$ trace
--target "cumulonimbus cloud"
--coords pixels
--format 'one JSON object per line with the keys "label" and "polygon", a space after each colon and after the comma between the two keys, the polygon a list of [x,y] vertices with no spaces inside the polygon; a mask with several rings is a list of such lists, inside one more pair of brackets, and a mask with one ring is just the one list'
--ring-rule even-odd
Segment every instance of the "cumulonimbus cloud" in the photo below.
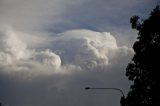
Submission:
{"label": "cumulonimbus cloud", "polygon": [[[99,103],[99,99],[100,100],[105,98],[103,96],[98,99],[95,98],[91,99],[82,91],[83,87],[87,84],[94,85],[106,85],[122,87],[125,89],[128,82],[121,77],[124,70],[125,65],[133,54],[133,50],[125,46],[118,46],[115,37],[108,32],[97,32],[89,30],[83,29],[75,30],[71,30],[61,33],[56,36],[47,38],[49,47],[42,48],[39,50],[36,48],[28,47],[27,41],[20,39],[28,34],[20,35],[24,33],[18,33],[14,30],[9,29],[6,31],[1,31],[0,36],[0,76],[1,84],[6,83],[0,90],[0,94],[3,94],[0,97],[2,101],[14,106],[30,106],[37,105],[42,106],[44,102],[46,106],[54,105],[55,106],[65,106],[63,105],[72,106],[78,104],[77,106],[81,106],[86,104],[90,104],[95,105],[89,102],[93,101],[101,105],[106,102]],[[125,87],[121,85],[126,84]],[[113,104],[112,102],[107,104]],[[43,43],[46,44],[46,42]]]}
{"label": "cumulonimbus cloud", "polygon": [[50,50],[38,51],[34,50],[36,49],[30,49],[28,48],[26,43],[21,41],[16,32],[12,31],[13,30],[9,30],[7,31],[1,32],[1,38],[0,42],[1,46],[0,45],[1,50],[0,51],[0,66],[5,68],[9,68],[10,66],[10,70],[17,70],[21,69],[34,70],[30,67],[28,66],[33,65],[30,63],[33,63],[46,66],[52,67],[54,69],[58,69],[60,67],[61,63],[61,61],[60,57],[51,51]]}
{"label": "cumulonimbus cloud", "polygon": [[[132,54],[132,49],[125,47],[118,47],[116,41],[116,40],[110,33],[106,32],[95,32],[95,31],[80,29],[82,30],[73,30],[58,34],[58,36],[53,38],[53,39],[50,45],[53,46],[49,49],[47,49],[42,51],[38,51],[34,49],[30,49],[28,48],[26,43],[21,41],[16,32],[10,30],[3,33],[1,33],[1,37],[0,44],[1,42],[0,61],[1,65],[8,67],[9,66],[16,67],[20,66],[17,64],[25,62],[24,66],[25,68],[30,70],[27,64],[33,63],[33,62],[38,64],[45,65],[54,69],[58,69],[62,67],[66,67],[68,65],[73,65],[79,67],[84,70],[84,69],[91,70],[95,69],[99,67],[104,67],[108,65],[114,64],[113,61],[114,57],[117,57],[117,55],[124,55],[124,56]],[[24,65],[20,65],[21,68]]]}
{"label": "cumulonimbus cloud", "polygon": [[[129,83],[125,75],[125,68],[128,62],[130,61],[133,54],[133,49],[124,45],[130,45],[135,39],[134,33],[130,32],[128,20],[133,14],[144,14],[157,4],[157,0],[137,1],[128,2],[127,0],[122,0],[120,4],[115,0],[40,0],[0,0],[0,76],[0,103],[10,106],[102,106],[106,105],[113,106],[119,106],[120,95],[118,92],[110,91],[85,91],[84,87],[88,86],[97,87],[114,87],[121,88],[125,93],[128,89]],[[127,9],[127,11],[123,11]],[[91,29],[93,30],[86,30]]]}

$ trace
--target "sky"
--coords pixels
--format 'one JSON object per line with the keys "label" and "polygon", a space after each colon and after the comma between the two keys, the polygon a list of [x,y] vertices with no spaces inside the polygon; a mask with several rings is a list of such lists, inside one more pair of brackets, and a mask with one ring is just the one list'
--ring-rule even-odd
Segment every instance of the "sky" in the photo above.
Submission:
{"label": "sky", "polygon": [[150,12],[156,5],[160,4],[159,0],[112,0],[0,0],[0,102],[5,106],[120,106],[119,102],[122,95],[120,92],[112,90],[84,90],[84,88],[88,86],[93,87],[113,87],[122,89],[125,95],[127,94],[131,83],[125,75],[125,70],[128,64],[131,60],[134,54],[132,47],[133,43],[136,41],[137,35],[137,31],[131,29],[129,21],[130,17],[134,15],[138,15],[143,19],[147,18]]}

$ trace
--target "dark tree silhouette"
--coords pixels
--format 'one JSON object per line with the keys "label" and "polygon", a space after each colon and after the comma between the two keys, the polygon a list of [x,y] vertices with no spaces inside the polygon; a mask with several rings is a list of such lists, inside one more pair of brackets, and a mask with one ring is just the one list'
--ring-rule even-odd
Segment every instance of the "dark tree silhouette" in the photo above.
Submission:
{"label": "dark tree silhouette", "polygon": [[138,40],[134,43],[133,48],[135,52],[135,54],[132,60],[128,65],[126,69],[126,75],[133,83],[130,87],[130,92],[129,90],[128,94],[125,99],[123,97],[120,102],[124,101],[123,102],[122,106],[160,106],[160,8],[158,5],[151,13],[148,19],[147,19],[142,22],[139,21],[139,17],[137,16],[132,16],[130,20],[132,28],[137,30],[138,32]]}

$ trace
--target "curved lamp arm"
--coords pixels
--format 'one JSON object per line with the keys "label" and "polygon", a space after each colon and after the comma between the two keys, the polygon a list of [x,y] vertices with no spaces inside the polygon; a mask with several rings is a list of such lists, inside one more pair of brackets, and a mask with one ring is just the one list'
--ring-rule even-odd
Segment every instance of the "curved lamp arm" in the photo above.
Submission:
{"label": "curved lamp arm", "polygon": [[121,96],[125,97],[123,91],[121,89],[117,88],[97,88],[85,87],[85,90],[94,89],[109,89],[118,91],[123,95]]}

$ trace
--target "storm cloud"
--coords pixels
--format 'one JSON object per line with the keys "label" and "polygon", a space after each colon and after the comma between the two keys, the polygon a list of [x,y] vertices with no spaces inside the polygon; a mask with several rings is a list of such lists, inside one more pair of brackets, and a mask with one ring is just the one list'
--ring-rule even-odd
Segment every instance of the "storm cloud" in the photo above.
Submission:
{"label": "storm cloud", "polygon": [[[128,18],[136,13],[145,17],[147,12],[155,5],[159,2],[155,0],[151,1],[150,0],[144,1],[133,1],[123,0],[120,4],[115,0],[114,1],[108,0],[102,0],[98,1],[94,0],[36,0],[0,0],[0,77],[0,103],[10,106],[53,106],[99,106],[103,105],[119,106],[119,102],[121,95],[115,91],[85,91],[84,87],[88,86],[95,87],[116,87],[121,89],[126,93],[128,90],[130,83],[125,76],[125,68],[134,54],[130,44],[134,41],[136,37],[131,35],[136,34],[127,27],[129,27]],[[127,8],[129,10],[124,12]]]}
{"label": "storm cloud", "polygon": [[[0,55],[1,81],[2,87],[0,92],[2,93],[1,99],[10,105],[22,105],[26,106],[39,105],[45,105],[49,106],[53,104],[54,106],[65,105],[67,102],[67,105],[86,105],[95,102],[95,97],[90,101],[88,96],[91,95],[84,91],[84,87],[89,85],[96,86],[109,86],[122,87],[120,82],[125,79],[120,80],[124,73],[124,67],[127,62],[131,57],[133,53],[132,49],[124,46],[120,47],[117,45],[116,40],[113,35],[107,32],[97,32],[89,30],[84,30],[73,30],[58,34],[57,36],[50,39],[51,47],[44,50],[39,50],[33,49],[28,47],[26,43],[21,41],[16,32],[12,31],[1,32],[1,41],[0,39],[1,47]],[[101,96],[97,101],[95,105],[101,100]],[[102,99],[102,103],[105,103],[104,97]],[[127,85],[127,81],[124,81],[125,82]],[[84,96],[86,98],[84,101]]]}

